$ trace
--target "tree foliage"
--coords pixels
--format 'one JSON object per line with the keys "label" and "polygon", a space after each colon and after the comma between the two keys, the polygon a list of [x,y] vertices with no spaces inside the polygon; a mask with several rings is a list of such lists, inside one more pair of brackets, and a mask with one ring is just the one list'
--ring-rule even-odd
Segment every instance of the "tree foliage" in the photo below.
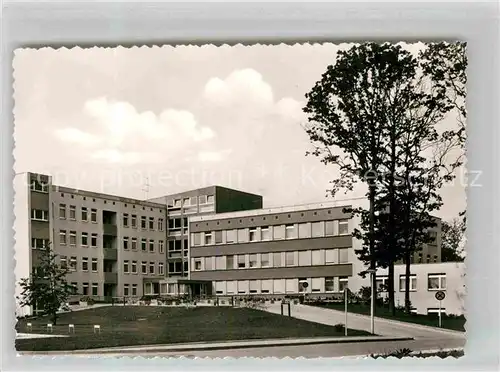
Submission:
{"label": "tree foliage", "polygon": [[460,262],[464,261],[463,250],[463,243],[465,231],[465,224],[463,220],[456,218],[449,222],[443,221],[442,224],[442,231],[441,254],[441,261],[446,262]]}
{"label": "tree foliage", "polygon": [[66,276],[69,268],[61,267],[57,264],[57,255],[48,246],[41,254],[39,264],[34,268],[31,276],[27,278],[22,278],[19,283],[22,290],[19,298],[21,306],[30,306],[35,307],[45,315],[50,315],[54,324],[57,322],[57,312],[62,308],[67,308],[66,304],[69,296],[73,292],[74,288],[66,282]]}

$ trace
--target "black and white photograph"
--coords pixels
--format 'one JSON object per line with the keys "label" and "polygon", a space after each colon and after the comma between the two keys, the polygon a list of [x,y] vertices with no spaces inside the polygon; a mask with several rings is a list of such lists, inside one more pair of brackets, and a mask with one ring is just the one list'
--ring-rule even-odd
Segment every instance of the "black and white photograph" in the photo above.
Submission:
{"label": "black and white photograph", "polygon": [[19,48],[13,55],[15,299],[16,333],[15,347],[19,355],[149,357],[358,358],[463,357],[466,340],[466,243],[467,207],[466,188],[482,185],[481,171],[467,170],[467,42],[459,41],[383,42],[169,45],[123,47]]}

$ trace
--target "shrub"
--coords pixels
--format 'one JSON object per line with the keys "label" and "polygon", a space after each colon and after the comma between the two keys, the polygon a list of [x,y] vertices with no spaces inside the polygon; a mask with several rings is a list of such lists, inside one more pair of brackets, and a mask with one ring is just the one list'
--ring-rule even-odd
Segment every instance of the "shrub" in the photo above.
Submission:
{"label": "shrub", "polygon": [[345,325],[341,323],[337,323],[339,324],[335,324],[334,327],[335,331],[341,333],[339,332],[344,332],[345,330]]}

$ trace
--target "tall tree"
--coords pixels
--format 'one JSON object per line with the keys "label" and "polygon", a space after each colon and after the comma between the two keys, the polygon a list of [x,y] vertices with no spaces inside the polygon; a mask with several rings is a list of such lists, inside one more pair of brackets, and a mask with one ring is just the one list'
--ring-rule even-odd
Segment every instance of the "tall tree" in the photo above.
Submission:
{"label": "tall tree", "polygon": [[464,261],[463,252],[463,244],[465,229],[465,225],[463,220],[456,218],[449,222],[443,221],[442,224],[441,255],[441,261],[446,262],[460,262]]}
{"label": "tall tree", "polygon": [[49,245],[41,255],[41,259],[38,265],[34,267],[31,277],[20,279],[21,294],[19,298],[21,306],[31,306],[41,310],[42,314],[51,316],[54,326],[57,322],[58,312],[61,308],[66,308],[67,299],[73,292],[74,288],[66,282],[66,276],[68,272],[68,267],[60,267],[57,262],[58,255],[51,250]]}

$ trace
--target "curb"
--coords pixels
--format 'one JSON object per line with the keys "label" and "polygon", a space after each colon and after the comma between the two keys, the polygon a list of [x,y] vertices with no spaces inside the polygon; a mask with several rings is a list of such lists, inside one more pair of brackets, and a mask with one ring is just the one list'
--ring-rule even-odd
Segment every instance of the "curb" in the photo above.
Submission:
{"label": "curb", "polygon": [[118,353],[123,354],[132,353],[136,354],[139,353],[143,354],[147,353],[164,352],[178,352],[201,351],[221,350],[242,349],[267,347],[294,346],[324,344],[355,343],[379,342],[402,341],[410,341],[415,339],[411,337],[386,337],[382,338],[378,337],[374,339],[366,338],[342,340],[342,338],[330,339],[320,339],[316,340],[312,339],[293,342],[284,342],[276,341],[271,343],[257,342],[252,344],[230,345],[199,345],[202,347],[196,347],[193,345],[185,345],[185,347],[178,347],[174,344],[164,345],[144,345],[142,350],[140,346],[108,348],[102,349],[84,349],[64,351],[65,350],[55,351],[17,351],[22,355],[41,355],[64,354],[74,355],[81,354],[114,354]]}

